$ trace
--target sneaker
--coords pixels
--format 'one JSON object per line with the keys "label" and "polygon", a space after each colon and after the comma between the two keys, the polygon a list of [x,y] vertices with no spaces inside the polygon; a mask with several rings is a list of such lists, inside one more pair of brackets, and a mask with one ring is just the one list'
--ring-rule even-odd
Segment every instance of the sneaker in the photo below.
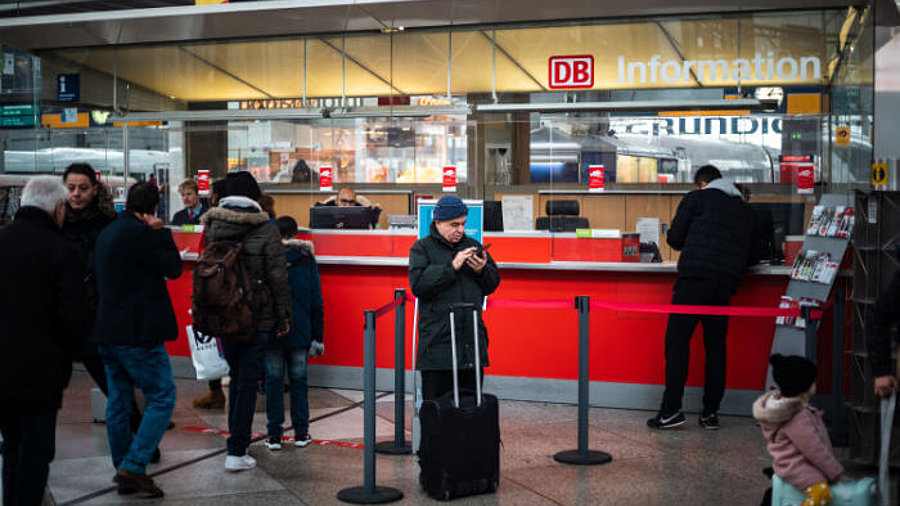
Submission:
{"label": "sneaker", "polygon": [[308,434],[297,435],[295,438],[294,446],[300,448],[308,446],[312,441],[311,436],[307,433]]}
{"label": "sneaker", "polygon": [[266,442],[266,447],[271,451],[278,451],[282,449],[282,440],[280,436],[270,436]]}
{"label": "sneaker", "polygon": [[250,456],[246,454],[242,456],[227,455],[225,463],[225,470],[233,472],[237,472],[251,469],[256,467],[256,460]]}
{"label": "sneaker", "polygon": [[720,427],[718,418],[716,413],[707,414],[705,413],[700,415],[699,422],[700,427],[709,430],[718,430]]}
{"label": "sneaker", "polygon": [[657,415],[652,418],[647,420],[647,426],[654,429],[666,429],[676,427],[684,424],[686,420],[684,414],[680,411],[673,414],[666,415],[661,410]]}
{"label": "sneaker", "polygon": [[210,390],[206,396],[193,400],[193,405],[195,408],[208,409],[224,409],[226,401],[224,393],[222,390]]}

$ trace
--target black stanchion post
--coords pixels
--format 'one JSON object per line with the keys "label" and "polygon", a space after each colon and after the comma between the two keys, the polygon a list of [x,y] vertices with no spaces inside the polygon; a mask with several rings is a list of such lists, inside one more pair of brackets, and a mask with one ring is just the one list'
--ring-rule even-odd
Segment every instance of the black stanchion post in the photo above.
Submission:
{"label": "black stanchion post", "polygon": [[345,488],[338,492],[337,497],[341,501],[358,504],[377,504],[391,502],[402,499],[403,495],[401,491],[390,487],[380,487],[375,485],[375,395],[376,315],[375,311],[365,311],[364,346],[364,485],[360,487]]}
{"label": "black stanchion post", "polygon": [[568,450],[556,453],[553,458],[560,463],[579,465],[595,465],[609,463],[612,459],[611,455],[607,453],[588,449],[588,431],[589,423],[588,419],[589,397],[589,359],[590,307],[589,296],[576,296],[575,301],[575,306],[578,311],[579,319],[578,355],[579,361],[578,386],[578,448],[574,450]]}
{"label": "black stanchion post", "polygon": [[384,441],[377,444],[375,448],[377,452],[396,455],[410,454],[412,449],[411,442],[405,441],[405,289],[395,289],[394,300],[401,299],[400,303],[395,309],[395,377],[394,381],[395,395],[395,433],[393,441]]}
{"label": "black stanchion post", "polygon": [[839,288],[835,292],[834,315],[833,344],[832,387],[832,443],[838,446],[845,446],[846,440],[843,430],[843,393],[842,374],[843,370],[844,312],[845,294],[843,289]]}

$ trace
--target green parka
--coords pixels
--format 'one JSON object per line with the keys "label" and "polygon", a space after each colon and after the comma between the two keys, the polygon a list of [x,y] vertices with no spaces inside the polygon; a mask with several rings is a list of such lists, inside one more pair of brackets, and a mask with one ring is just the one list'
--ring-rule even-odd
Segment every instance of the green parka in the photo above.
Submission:
{"label": "green parka", "polygon": [[[458,251],[480,244],[475,240],[465,235],[457,244],[451,244],[440,235],[432,223],[430,234],[416,242],[410,250],[409,273],[410,285],[413,293],[419,300],[417,370],[447,370],[452,369],[450,339],[449,304],[467,302],[475,305],[479,312],[479,339],[481,351],[480,361],[482,366],[488,366],[488,341],[486,328],[481,317],[483,298],[496,290],[500,282],[499,272],[496,264],[488,253],[487,263],[479,275],[465,264],[459,271],[453,270],[452,261]],[[456,313],[457,357],[459,368],[474,368],[474,353],[471,312]]]}

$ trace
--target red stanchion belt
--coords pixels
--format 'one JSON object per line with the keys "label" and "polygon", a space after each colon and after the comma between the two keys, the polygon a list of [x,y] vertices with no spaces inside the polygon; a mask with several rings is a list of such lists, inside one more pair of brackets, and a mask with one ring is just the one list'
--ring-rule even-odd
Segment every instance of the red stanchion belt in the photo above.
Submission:
{"label": "red stanchion belt", "polygon": [[[363,449],[363,444],[349,443],[341,441],[330,440],[312,439],[312,444],[317,445],[337,446],[355,449]],[[231,433],[221,429],[205,427],[200,427],[188,426],[181,429],[188,432],[194,432],[212,434],[227,436]],[[292,443],[294,439],[293,437],[285,436],[281,440]],[[260,433],[252,433],[251,437],[255,439],[264,435]]]}

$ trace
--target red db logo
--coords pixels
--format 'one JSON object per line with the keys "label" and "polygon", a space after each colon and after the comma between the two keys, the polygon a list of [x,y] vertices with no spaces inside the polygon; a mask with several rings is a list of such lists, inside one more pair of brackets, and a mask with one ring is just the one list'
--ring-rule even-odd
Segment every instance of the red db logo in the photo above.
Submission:
{"label": "red db logo", "polygon": [[589,88],[593,87],[594,79],[594,59],[592,55],[570,55],[568,56],[554,56],[549,59],[549,86],[552,89],[569,88]]}

